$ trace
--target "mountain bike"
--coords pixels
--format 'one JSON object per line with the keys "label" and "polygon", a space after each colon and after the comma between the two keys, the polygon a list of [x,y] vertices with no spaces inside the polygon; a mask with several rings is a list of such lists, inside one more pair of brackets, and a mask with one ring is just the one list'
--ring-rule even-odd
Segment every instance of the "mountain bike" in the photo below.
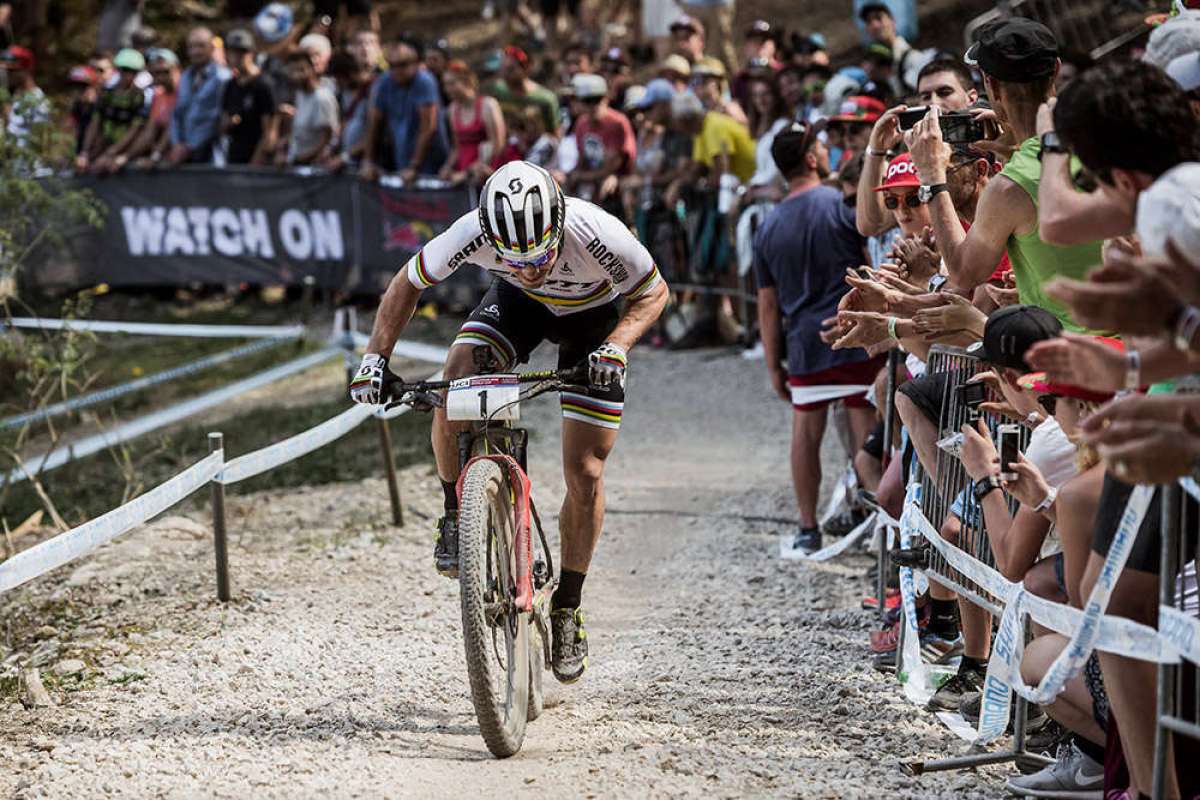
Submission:
{"label": "mountain bike", "polygon": [[543,672],[550,659],[549,604],[556,580],[552,554],[532,496],[527,469],[528,431],[511,424],[519,420],[520,403],[551,391],[585,391],[588,373],[586,367],[515,374],[483,374],[457,380],[404,383],[397,379],[385,381],[384,394],[390,407],[408,402],[416,407],[444,406],[450,421],[471,421],[471,428],[459,434],[459,578],[464,647],[472,700],[483,738],[491,754],[503,758],[517,753],[523,742],[527,722],[536,719],[544,709]]}

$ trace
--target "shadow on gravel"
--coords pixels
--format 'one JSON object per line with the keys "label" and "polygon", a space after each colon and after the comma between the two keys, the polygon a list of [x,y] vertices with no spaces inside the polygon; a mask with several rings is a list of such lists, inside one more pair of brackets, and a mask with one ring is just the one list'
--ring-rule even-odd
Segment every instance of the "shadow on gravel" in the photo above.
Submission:
{"label": "shadow on gravel", "polygon": [[[397,746],[406,742],[399,737],[407,733],[427,738],[432,735],[470,737],[472,743],[480,741],[477,724],[462,721],[463,715],[406,703],[366,716],[333,707],[336,703],[327,703],[302,713],[259,712],[248,708],[231,708],[174,716],[162,715],[141,720],[129,729],[117,730],[94,727],[84,731],[67,727],[55,733],[68,737],[73,735],[104,740],[136,741],[166,738],[204,738],[225,735],[242,735],[257,738],[324,741],[339,737],[353,739],[365,746],[385,745],[390,752],[397,753]],[[432,753],[428,740],[413,742],[413,752],[401,754],[416,757],[458,758],[466,761],[491,757],[475,747],[438,746],[442,753]]]}

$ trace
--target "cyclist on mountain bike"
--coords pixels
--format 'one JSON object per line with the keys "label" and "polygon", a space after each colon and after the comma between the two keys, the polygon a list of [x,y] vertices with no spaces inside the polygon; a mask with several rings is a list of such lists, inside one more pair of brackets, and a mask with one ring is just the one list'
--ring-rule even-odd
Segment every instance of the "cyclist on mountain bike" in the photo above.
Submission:
{"label": "cyclist on mountain bike", "polygon": [[[466,214],[422,248],[392,280],[380,304],[366,354],[350,389],[356,403],[378,403],[391,349],[414,312],[421,292],[467,264],[474,264],[495,276],[492,286],[457,334],[445,363],[444,378],[453,380],[472,374],[479,348],[504,372],[523,362],[544,339],[557,343],[559,369],[588,363],[591,385],[584,394],[562,392],[563,471],[567,490],[560,517],[562,571],[551,605],[552,669],[558,681],[575,682],[587,667],[587,647],[580,604],[582,586],[602,527],[604,513],[603,464],[615,443],[624,404],[627,353],[658,318],[667,301],[668,290],[648,252],[619,220],[587,201],[565,197],[553,177],[542,168],[521,161],[504,164],[485,182],[478,211]],[[434,557],[438,572],[452,578],[458,574],[458,434],[467,424],[448,422],[444,409],[434,409],[432,444],[445,499],[445,515],[439,522]]]}

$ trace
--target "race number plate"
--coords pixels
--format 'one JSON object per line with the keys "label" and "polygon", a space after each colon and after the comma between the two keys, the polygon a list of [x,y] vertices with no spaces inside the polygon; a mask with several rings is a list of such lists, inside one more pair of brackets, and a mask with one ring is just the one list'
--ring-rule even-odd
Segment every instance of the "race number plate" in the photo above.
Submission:
{"label": "race number plate", "polygon": [[518,377],[514,375],[490,375],[471,377],[452,381],[449,387],[446,406],[447,418],[454,421],[481,421],[486,420],[515,421],[520,419],[519,406],[520,387]]}

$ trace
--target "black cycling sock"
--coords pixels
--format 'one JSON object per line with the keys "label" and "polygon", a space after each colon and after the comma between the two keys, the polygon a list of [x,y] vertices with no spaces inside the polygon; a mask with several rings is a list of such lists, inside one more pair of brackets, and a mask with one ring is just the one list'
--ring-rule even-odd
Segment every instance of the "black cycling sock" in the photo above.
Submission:
{"label": "black cycling sock", "polygon": [[929,631],[944,639],[953,639],[959,634],[958,606],[957,600],[940,600],[936,598],[931,598],[931,617],[929,625]]}
{"label": "black cycling sock", "polygon": [[562,569],[560,576],[559,584],[552,597],[552,609],[558,609],[565,608],[574,609],[579,607],[581,600],[581,593],[586,574],[566,569]]}
{"label": "black cycling sock", "polygon": [[459,501],[456,482],[451,482],[441,481],[444,494],[444,508],[447,513],[457,512],[459,507]]}
{"label": "black cycling sock", "polygon": [[986,672],[987,666],[987,660],[983,659],[977,659],[970,657],[962,656],[959,667],[959,673],[971,670],[981,673]]}
{"label": "black cycling sock", "polygon": [[1094,761],[1100,764],[1105,764],[1105,747],[1094,743],[1079,734],[1073,734],[1073,739],[1074,743],[1078,749]]}

